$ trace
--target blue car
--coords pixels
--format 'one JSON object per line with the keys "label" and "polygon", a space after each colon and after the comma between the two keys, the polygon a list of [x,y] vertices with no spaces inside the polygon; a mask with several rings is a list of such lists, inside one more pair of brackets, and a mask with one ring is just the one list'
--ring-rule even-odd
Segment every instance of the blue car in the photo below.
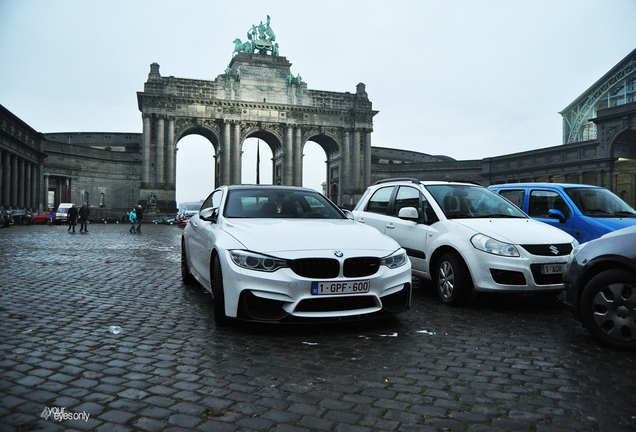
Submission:
{"label": "blue car", "polygon": [[531,217],[535,219],[561,229],[576,238],[581,244],[597,238],[607,233],[636,225],[636,211],[621,199],[610,191],[602,187],[579,184],[541,183],[509,183],[489,186],[490,189],[498,193],[520,208]]}

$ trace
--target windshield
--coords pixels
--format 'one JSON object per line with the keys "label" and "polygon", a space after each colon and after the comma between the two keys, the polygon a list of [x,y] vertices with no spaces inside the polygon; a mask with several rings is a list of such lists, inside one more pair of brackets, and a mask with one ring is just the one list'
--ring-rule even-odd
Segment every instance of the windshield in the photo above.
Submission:
{"label": "windshield", "polygon": [[564,190],[584,215],[592,217],[636,217],[636,211],[621,199],[617,196],[608,190],[603,188],[568,188]]}
{"label": "windshield", "polygon": [[465,218],[526,218],[526,216],[522,211],[499,195],[481,186],[461,185],[443,184],[445,185],[432,185],[425,187],[433,196],[442,209],[448,219]]}
{"label": "windshield", "polygon": [[332,219],[347,219],[329,200],[318,193],[311,191],[254,188],[230,191],[225,204],[224,216],[230,218],[309,218]]}

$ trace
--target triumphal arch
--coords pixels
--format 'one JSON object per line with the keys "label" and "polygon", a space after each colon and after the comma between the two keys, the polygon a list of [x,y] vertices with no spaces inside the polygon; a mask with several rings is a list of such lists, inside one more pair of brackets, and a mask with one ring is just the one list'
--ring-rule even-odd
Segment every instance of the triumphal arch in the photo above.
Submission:
{"label": "triumphal arch", "polygon": [[241,158],[243,142],[248,138],[258,138],[266,143],[272,151],[272,184],[302,185],[303,145],[310,140],[320,145],[326,154],[326,173],[327,195],[340,206],[354,205],[371,180],[371,137],[374,116],[378,112],[373,110],[363,83],[357,84],[355,93],[310,90],[299,74],[293,76],[290,62],[279,54],[279,47],[268,16],[266,24],[254,25],[247,33],[247,40],[235,39],[233,56],[225,71],[212,81],[161,76],[157,62],[152,64],[143,92],[138,92],[138,104],[143,120],[141,202],[148,197],[155,199],[159,208],[174,204],[177,142],[186,135],[197,134],[208,139],[215,149],[215,181],[216,185],[241,183]]}

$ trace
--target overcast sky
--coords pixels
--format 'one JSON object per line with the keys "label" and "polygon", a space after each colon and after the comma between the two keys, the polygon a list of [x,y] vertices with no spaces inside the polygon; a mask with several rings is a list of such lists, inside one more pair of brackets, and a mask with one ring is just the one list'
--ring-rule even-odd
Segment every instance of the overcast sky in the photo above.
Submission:
{"label": "overcast sky", "polygon": [[[359,82],[364,82],[375,111],[372,145],[407,149],[459,159],[478,159],[562,144],[562,118],[558,113],[594,83],[636,47],[636,0],[428,0],[214,1],[110,0],[104,1],[0,0],[0,103],[39,132],[142,132],[142,123],[135,92],[142,91],[152,62],[159,63],[162,76],[212,80],[224,71],[231,59],[236,37],[245,40],[248,29],[269,17],[283,56],[292,63],[292,74],[300,74],[310,89],[354,93]],[[202,199],[212,190],[212,147],[204,140],[188,137],[178,143],[177,181],[179,201]],[[317,188],[324,179],[324,154],[317,144],[306,145],[305,180],[308,186]],[[254,182],[254,169],[244,169],[243,182]],[[253,160],[255,141],[246,144],[245,157]],[[261,146],[261,159],[270,165],[271,152]],[[271,168],[264,166],[261,176],[271,176]]]}

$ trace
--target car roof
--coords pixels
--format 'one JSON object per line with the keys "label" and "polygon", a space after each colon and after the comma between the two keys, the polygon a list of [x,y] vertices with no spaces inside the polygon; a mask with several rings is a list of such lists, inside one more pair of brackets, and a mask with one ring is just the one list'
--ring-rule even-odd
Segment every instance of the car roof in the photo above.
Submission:
{"label": "car roof", "polygon": [[504,188],[525,187],[542,187],[565,188],[593,188],[597,189],[602,188],[601,186],[589,185],[584,184],[562,183],[532,182],[526,183],[513,183],[499,184],[488,186],[494,188],[499,188],[506,187]]}
{"label": "car roof", "polygon": [[397,178],[393,179],[379,180],[374,183],[373,186],[385,185],[400,184],[417,184],[426,186],[433,185],[459,185],[472,186],[485,187],[474,182],[465,181],[459,181],[437,180],[430,180],[420,181],[416,179],[404,178]]}
{"label": "car roof", "polygon": [[241,184],[239,185],[230,185],[220,186],[228,189],[226,190],[241,190],[264,189],[272,189],[305,191],[309,191],[319,193],[316,190],[309,188],[297,186],[289,186],[277,185],[265,184],[261,185],[251,184]]}

